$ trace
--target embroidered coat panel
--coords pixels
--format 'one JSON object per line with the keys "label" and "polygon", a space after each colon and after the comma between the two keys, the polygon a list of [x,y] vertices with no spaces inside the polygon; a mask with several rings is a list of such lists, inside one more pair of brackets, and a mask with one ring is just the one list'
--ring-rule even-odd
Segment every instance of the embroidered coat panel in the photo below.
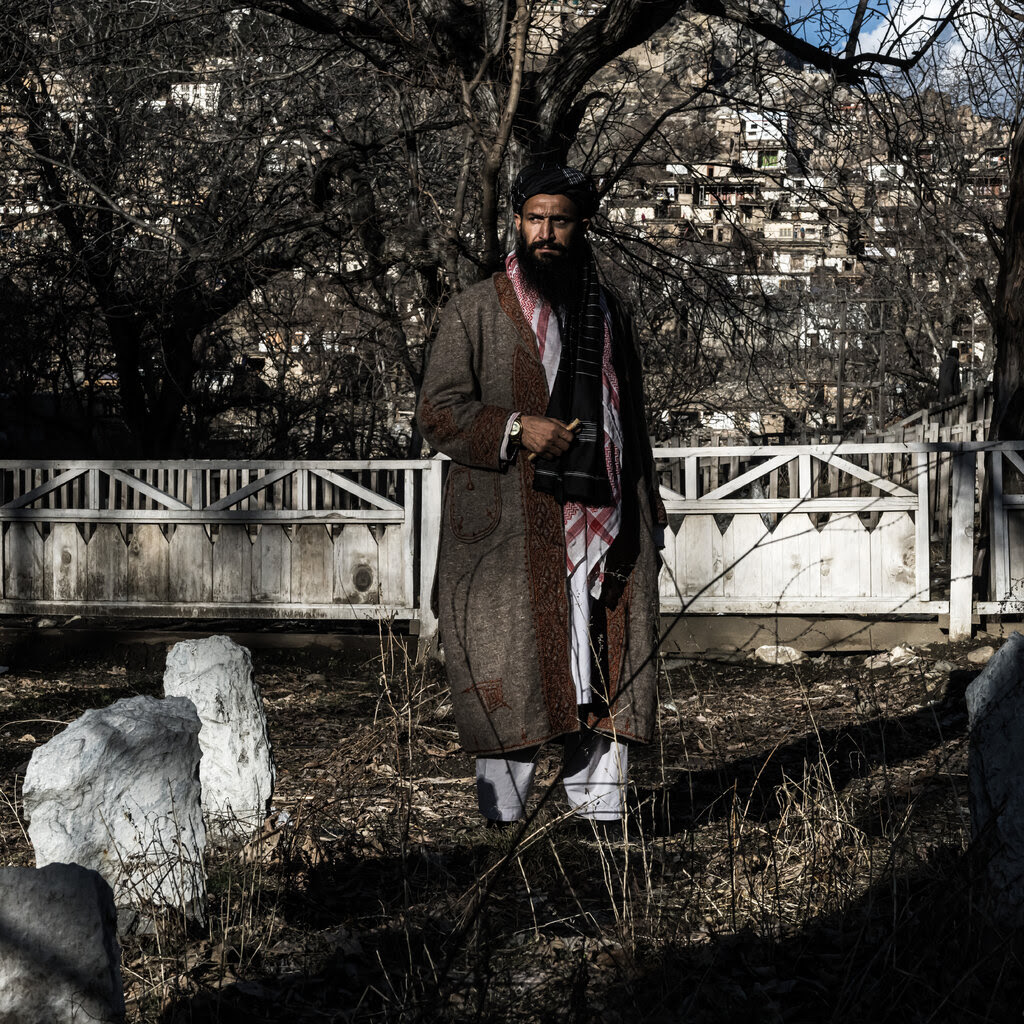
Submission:
{"label": "embroidered coat panel", "polygon": [[[535,339],[506,276],[502,273],[454,297],[445,309],[424,378],[417,418],[428,442],[452,459],[446,485],[435,591],[440,632],[462,746],[473,755],[487,755],[533,746],[580,728],[569,658],[569,617],[562,508],[551,496],[533,491],[533,465],[522,455],[508,466],[499,460],[507,419],[513,411],[544,416],[549,398]],[[643,416],[639,363],[628,322],[617,315],[614,331],[625,440],[623,529],[608,555],[602,601],[608,648],[601,653],[608,680],[608,711],[591,717],[592,726],[621,738],[649,741],[656,708],[656,647],[659,624],[655,528],[665,518],[653,481],[653,464]]]}

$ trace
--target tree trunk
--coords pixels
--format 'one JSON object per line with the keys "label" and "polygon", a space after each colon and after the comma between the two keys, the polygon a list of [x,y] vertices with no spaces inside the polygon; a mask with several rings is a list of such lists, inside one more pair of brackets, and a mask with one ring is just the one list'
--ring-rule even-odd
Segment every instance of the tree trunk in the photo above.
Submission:
{"label": "tree trunk", "polygon": [[1024,122],[1015,131],[1011,148],[1006,215],[1001,259],[994,300],[994,330],[996,353],[993,379],[994,389],[994,405],[990,438],[997,440],[1018,440],[1024,438]]}

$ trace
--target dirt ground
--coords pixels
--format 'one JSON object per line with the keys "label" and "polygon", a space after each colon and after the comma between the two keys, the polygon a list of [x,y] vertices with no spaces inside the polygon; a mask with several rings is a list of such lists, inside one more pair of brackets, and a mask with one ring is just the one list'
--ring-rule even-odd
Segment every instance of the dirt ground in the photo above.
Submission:
{"label": "dirt ground", "polygon": [[[1022,985],[1019,940],[991,923],[980,868],[970,856],[964,689],[979,669],[966,656],[987,641],[915,651],[905,664],[869,670],[862,655],[810,659],[794,665],[663,660],[659,735],[653,745],[631,752],[631,809],[625,838],[604,837],[568,818],[558,780],[558,749],[542,754],[534,815],[523,829],[487,831],[476,816],[471,763],[458,746],[442,665],[413,666],[400,639],[384,638],[375,653],[254,652],[280,778],[264,834],[243,849],[210,857],[210,921],[205,929],[182,930],[174,921],[158,921],[154,934],[123,937],[123,962],[129,1021],[489,1021],[940,1022],[1020,1020]],[[160,695],[164,647],[110,644],[62,657],[24,642],[0,683],[0,855],[6,865],[34,863],[19,804],[21,779],[32,751],[87,709],[139,694]]]}

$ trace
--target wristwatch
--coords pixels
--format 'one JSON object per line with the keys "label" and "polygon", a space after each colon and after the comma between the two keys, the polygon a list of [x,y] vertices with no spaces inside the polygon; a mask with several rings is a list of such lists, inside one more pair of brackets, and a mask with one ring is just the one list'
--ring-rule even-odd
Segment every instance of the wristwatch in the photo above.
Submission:
{"label": "wristwatch", "polygon": [[522,447],[522,426],[521,417],[517,416],[509,429],[508,442],[510,449]]}

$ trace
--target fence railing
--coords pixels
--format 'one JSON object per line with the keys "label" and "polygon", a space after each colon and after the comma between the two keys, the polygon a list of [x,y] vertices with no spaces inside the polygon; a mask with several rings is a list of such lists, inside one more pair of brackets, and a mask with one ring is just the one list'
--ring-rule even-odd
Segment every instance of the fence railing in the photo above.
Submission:
{"label": "fence railing", "polygon": [[[438,460],[238,463],[186,462],[0,462],[0,613],[241,618],[400,618],[434,630],[429,598],[437,556],[444,461]],[[655,458],[669,520],[660,581],[663,612],[948,617],[951,636],[968,635],[974,615],[1024,613],[1024,442],[889,442],[656,449]],[[988,592],[975,595],[975,568],[985,560],[990,567]],[[987,560],[978,547],[984,493],[988,493]]]}
{"label": "fence railing", "polygon": [[3,527],[1,612],[220,617],[349,618],[399,617],[430,627],[429,590],[436,555],[441,466],[435,460],[376,461],[258,463],[0,462],[0,523]]}
{"label": "fence railing", "polygon": [[[862,439],[881,442],[888,440],[941,440],[983,440],[988,435],[980,434],[975,437],[966,436],[954,438],[940,435],[948,428],[957,428],[961,430],[969,425],[978,425],[983,431],[991,420],[994,404],[994,395],[991,383],[985,382],[972,388],[968,388],[955,396],[933,404],[916,412],[873,436]],[[895,436],[901,431],[918,431],[923,431],[919,436]],[[936,430],[941,434],[937,437],[931,435]]]}

